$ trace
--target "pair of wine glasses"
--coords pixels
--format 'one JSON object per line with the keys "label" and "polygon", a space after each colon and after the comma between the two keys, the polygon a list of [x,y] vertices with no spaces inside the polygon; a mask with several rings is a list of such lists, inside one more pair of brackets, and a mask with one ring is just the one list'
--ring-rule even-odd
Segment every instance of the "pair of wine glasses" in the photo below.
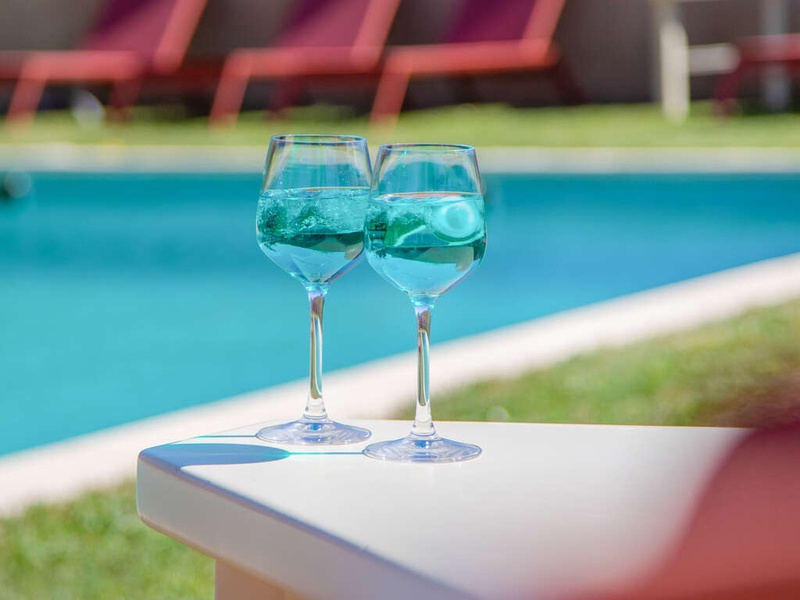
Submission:
{"label": "pair of wine glasses", "polygon": [[309,297],[311,322],[309,396],[301,419],[261,429],[256,435],[264,441],[287,444],[344,444],[364,441],[371,435],[368,430],[332,421],[327,415],[322,395],[322,324],[324,300],[330,283],[354,267],[365,254],[374,271],[411,298],[418,327],[418,378],[415,419],[410,434],[402,439],[369,444],[364,451],[367,456],[384,460],[423,462],[450,462],[474,458],[482,452],[478,446],[446,439],[437,434],[431,417],[429,383],[429,347],[430,315],[437,298],[471,273],[483,259],[486,243],[485,209],[475,151],[470,145],[398,144],[380,146],[373,172],[365,138],[339,135],[283,135],[270,138],[257,212],[257,238],[262,251],[275,263],[304,285]]}

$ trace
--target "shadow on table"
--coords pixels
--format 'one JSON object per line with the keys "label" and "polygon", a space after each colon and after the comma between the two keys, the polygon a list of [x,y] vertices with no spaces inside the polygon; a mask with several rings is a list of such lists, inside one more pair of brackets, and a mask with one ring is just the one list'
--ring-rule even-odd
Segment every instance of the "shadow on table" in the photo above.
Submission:
{"label": "shadow on table", "polygon": [[[142,452],[142,457],[148,460],[158,462],[165,466],[178,467],[205,465],[226,465],[262,463],[285,459],[294,456],[321,455],[350,455],[363,454],[363,451],[331,450],[308,450],[290,451],[261,443],[251,444],[246,443],[198,442],[176,444],[168,444],[151,448]],[[248,438],[256,440],[253,435],[236,435],[234,436],[204,436],[195,439],[212,438]]]}
{"label": "shadow on table", "polygon": [[800,422],[756,431],[744,439],[733,449],[710,479],[685,532],[668,556],[648,575],[615,594],[591,597],[596,600],[800,600]]}
{"label": "shadow on table", "polygon": [[182,444],[170,444],[154,447],[143,452],[142,456],[148,459],[168,465],[182,467],[201,465],[226,465],[268,462],[284,459],[292,455],[288,451],[267,445],[224,443],[186,443]]}

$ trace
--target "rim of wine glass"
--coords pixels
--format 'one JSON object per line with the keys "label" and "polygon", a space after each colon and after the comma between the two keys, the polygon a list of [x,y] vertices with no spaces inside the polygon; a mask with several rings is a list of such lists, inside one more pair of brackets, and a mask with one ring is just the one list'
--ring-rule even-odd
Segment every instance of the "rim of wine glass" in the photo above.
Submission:
{"label": "rim of wine glass", "polygon": [[383,144],[379,147],[379,151],[386,150],[394,150],[409,149],[423,151],[454,152],[454,153],[467,152],[474,152],[476,147],[464,144],[436,143],[405,143],[397,143]]}
{"label": "rim of wine glass", "polygon": [[317,145],[324,144],[328,145],[332,144],[343,145],[357,145],[366,144],[366,138],[359,136],[343,134],[282,134],[270,136],[271,143],[291,143],[303,145]]}

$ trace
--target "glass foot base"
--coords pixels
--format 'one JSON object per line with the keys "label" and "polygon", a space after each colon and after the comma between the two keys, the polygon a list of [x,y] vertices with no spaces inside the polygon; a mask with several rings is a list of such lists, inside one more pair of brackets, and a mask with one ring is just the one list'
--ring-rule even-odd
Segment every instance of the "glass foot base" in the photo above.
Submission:
{"label": "glass foot base", "polygon": [[338,423],[327,419],[321,420],[301,419],[288,423],[266,427],[257,432],[256,437],[264,441],[283,444],[312,445],[316,444],[325,445],[340,445],[361,442],[369,438],[371,434],[370,430]]}
{"label": "glass foot base", "polygon": [[372,458],[389,461],[414,462],[454,462],[472,459],[480,455],[481,450],[478,446],[446,439],[435,434],[431,436],[420,436],[412,434],[401,439],[371,444],[364,449],[364,454]]}

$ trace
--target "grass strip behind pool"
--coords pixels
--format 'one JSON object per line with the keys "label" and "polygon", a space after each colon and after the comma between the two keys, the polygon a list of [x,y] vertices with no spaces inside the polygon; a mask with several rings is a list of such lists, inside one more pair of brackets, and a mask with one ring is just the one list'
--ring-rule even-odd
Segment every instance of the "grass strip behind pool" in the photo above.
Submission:
{"label": "grass strip behind pool", "polygon": [[500,104],[467,105],[421,110],[402,114],[396,129],[369,128],[367,115],[358,115],[345,108],[316,106],[293,109],[279,119],[260,112],[242,114],[235,129],[209,129],[207,117],[187,117],[169,108],[137,108],[132,119],[125,123],[100,123],[90,126],[82,125],[67,111],[44,111],[38,114],[31,127],[22,131],[0,126],[0,144],[65,142],[79,144],[136,145],[255,145],[265,149],[270,135],[282,133],[347,133],[366,136],[373,147],[385,142],[455,142],[480,146],[605,147],[703,147],[800,148],[800,115],[793,113],[776,113],[741,115],[726,119],[716,116],[709,102],[693,103],[689,118],[679,125],[666,120],[657,104],[591,105],[571,107],[515,108]]}

